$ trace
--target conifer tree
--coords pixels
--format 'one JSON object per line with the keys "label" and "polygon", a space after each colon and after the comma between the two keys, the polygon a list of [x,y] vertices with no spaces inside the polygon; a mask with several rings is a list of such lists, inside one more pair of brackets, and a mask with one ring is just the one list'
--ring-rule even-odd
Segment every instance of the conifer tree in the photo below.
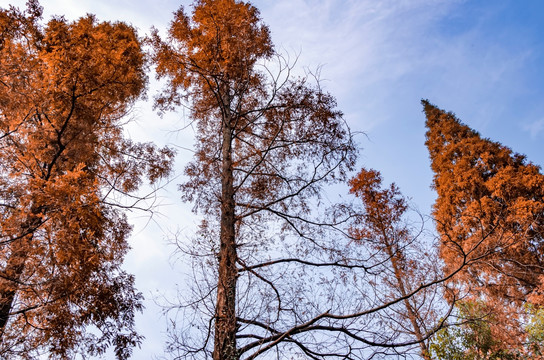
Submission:
{"label": "conifer tree", "polygon": [[542,284],[544,272],[544,177],[538,166],[526,160],[525,156],[515,153],[506,146],[482,137],[475,131],[462,123],[452,114],[439,109],[423,100],[427,128],[426,141],[434,174],[433,186],[438,195],[432,212],[441,238],[440,255],[445,264],[446,272],[464,262],[470,262],[450,284],[454,288],[477,301],[485,301],[489,310],[499,314],[500,324],[503,330],[495,332],[507,343],[523,341],[523,332],[519,325],[520,317],[523,311],[522,305],[529,301],[542,306]]}
{"label": "conifer tree", "polygon": [[[286,320],[294,311],[283,307],[282,300],[273,298],[285,292],[272,279],[282,266],[297,263],[293,260],[267,263],[257,253],[278,244],[277,239],[293,233],[304,239],[304,228],[311,223],[309,202],[317,197],[323,184],[343,178],[346,170],[352,168],[355,151],[349,130],[336,106],[335,99],[307,78],[292,78],[290,65],[275,53],[268,27],[262,23],[257,9],[248,3],[235,0],[196,0],[190,18],[181,7],[170,26],[167,39],[163,41],[155,30],[152,36],[153,55],[159,77],[168,79],[168,84],[155,103],[163,111],[182,104],[190,108],[191,119],[197,123],[195,158],[186,168],[187,182],[181,186],[184,198],[195,202],[195,209],[206,216],[200,231],[201,238],[210,239],[209,256],[216,270],[215,289],[208,289],[201,299],[214,302],[205,309],[214,308],[212,315],[213,359],[238,359],[243,353],[251,359],[277,346],[283,339],[296,346],[287,335],[299,320]],[[272,311],[276,317],[259,307],[259,302],[246,300],[264,291],[270,295],[272,304],[279,302],[279,309]],[[283,231],[275,238],[271,238],[266,227],[280,225]],[[275,74],[267,66],[273,58],[278,60],[279,73]],[[188,354],[196,352],[186,342],[182,345]],[[249,308],[243,311],[240,305],[241,301]],[[206,353],[208,344],[199,349]],[[207,334],[205,344],[211,340]]]}
{"label": "conifer tree", "polygon": [[402,298],[403,300],[395,310],[398,315],[399,328],[419,342],[420,355],[424,359],[429,360],[428,334],[437,322],[436,315],[436,305],[427,300],[437,295],[437,287],[427,288],[412,296],[408,296],[417,287],[434,279],[440,278],[441,272],[437,267],[431,250],[422,244],[422,231],[407,224],[406,218],[409,207],[406,199],[394,183],[387,187],[382,187],[382,176],[377,170],[363,168],[349,183],[350,187],[350,192],[360,199],[364,208],[360,216],[356,216],[350,233],[357,243],[368,242],[375,257],[374,263],[384,265],[379,267],[375,270],[380,273],[379,281],[383,287],[389,291],[391,300]]}

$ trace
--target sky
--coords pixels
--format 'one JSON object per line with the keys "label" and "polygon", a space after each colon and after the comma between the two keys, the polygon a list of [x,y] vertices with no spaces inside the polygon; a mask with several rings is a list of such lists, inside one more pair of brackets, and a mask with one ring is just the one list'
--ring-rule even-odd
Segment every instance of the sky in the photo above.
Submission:
{"label": "sky", "polygon": [[[407,0],[257,0],[252,2],[261,12],[262,19],[268,24],[277,50],[297,58],[300,71],[319,69],[325,89],[334,95],[352,131],[362,132],[357,138],[361,151],[358,165],[380,170],[386,182],[395,182],[423,214],[428,214],[435,196],[430,187],[432,179],[425,142],[424,117],[420,100],[425,99],[443,109],[454,112],[463,122],[480,132],[483,136],[502,143],[540,166],[544,164],[544,2],[537,0],[513,1]],[[146,360],[163,353],[167,318],[161,316],[166,299],[174,300],[177,289],[183,290],[185,266],[172,254],[175,249],[170,243],[176,233],[181,240],[189,238],[199,221],[191,212],[191,205],[182,203],[176,185],[182,180],[173,178],[159,193],[154,214],[130,213],[135,228],[131,241],[132,249],[126,258],[125,269],[135,275],[137,287],[146,297],[144,314],[137,317],[137,328],[146,337],[141,348],[135,350],[133,359]],[[88,13],[96,14],[99,20],[121,20],[133,24],[143,36],[153,25],[163,33],[180,4],[190,11],[191,0],[42,0],[47,20],[54,13],[73,20]],[[179,131],[188,120],[182,110],[159,117],[152,109],[151,99],[160,86],[151,80],[148,101],[136,105],[127,133],[138,140],[177,147],[176,174],[181,176],[185,163],[190,159],[193,134],[190,129]],[[26,0],[0,0],[0,7],[12,5],[23,7]]]}

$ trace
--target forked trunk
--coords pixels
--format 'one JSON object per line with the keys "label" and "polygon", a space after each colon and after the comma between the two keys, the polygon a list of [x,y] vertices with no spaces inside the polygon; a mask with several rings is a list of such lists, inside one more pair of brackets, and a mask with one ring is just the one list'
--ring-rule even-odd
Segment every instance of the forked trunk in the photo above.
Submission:
{"label": "forked trunk", "polygon": [[235,211],[232,156],[232,135],[228,120],[223,124],[222,137],[222,172],[221,179],[222,185],[219,262],[217,292],[216,316],[215,321],[215,336],[213,356],[213,360],[239,360],[236,343],[236,306],[235,302],[236,296],[237,266],[236,268],[237,254],[235,232]]}

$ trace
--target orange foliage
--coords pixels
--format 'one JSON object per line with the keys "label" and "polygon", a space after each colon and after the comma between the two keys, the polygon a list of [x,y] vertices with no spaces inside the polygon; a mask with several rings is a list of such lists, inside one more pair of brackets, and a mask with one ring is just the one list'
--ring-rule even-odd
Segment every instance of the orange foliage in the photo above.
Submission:
{"label": "orange foliage", "polygon": [[426,298],[431,298],[437,290],[433,287],[423,289],[414,294],[417,287],[421,285],[440,278],[440,274],[429,260],[423,246],[418,238],[420,234],[414,231],[405,222],[405,218],[408,207],[406,200],[394,183],[386,188],[382,188],[382,178],[379,171],[364,168],[349,182],[350,192],[360,199],[364,207],[364,213],[356,218],[354,225],[350,230],[350,234],[357,242],[370,244],[376,262],[384,264],[380,277],[390,294],[388,300],[403,299],[400,308],[394,308],[397,315],[395,321],[401,324],[401,332],[409,334],[419,342],[420,354],[424,359],[430,359],[428,348],[428,334],[434,331],[433,326],[437,322],[436,315]]}
{"label": "orange foliage", "polygon": [[[500,310],[504,316],[500,317],[503,328],[516,333],[520,305],[528,301],[542,304],[541,292],[544,270],[542,261],[544,252],[544,177],[538,166],[526,161],[525,157],[496,142],[482,138],[478,133],[462,123],[451,113],[447,113],[424,101],[424,108],[427,118],[427,145],[435,175],[433,185],[438,194],[433,213],[442,241],[440,251],[447,269],[455,269],[461,262],[471,262],[455,280],[457,288],[489,303],[489,309]],[[512,332],[503,331],[503,337],[512,339]]]}
{"label": "orange foliage", "polygon": [[[70,23],[61,17],[51,19],[45,26],[40,25],[41,9],[37,1],[30,1],[26,13],[14,8],[0,10],[0,278],[0,357],[20,356],[31,359],[39,350],[48,349],[53,358],[71,358],[77,349],[100,355],[110,344],[114,346],[118,358],[126,358],[141,338],[134,332],[134,311],[141,308],[141,296],[133,287],[133,278],[119,268],[128,249],[127,239],[131,228],[113,194],[122,194],[136,190],[145,176],[154,182],[168,173],[172,155],[169,149],[159,150],[149,144],[136,144],[122,137],[122,119],[140,96],[146,84],[144,56],[135,29],[124,23],[99,22],[91,15]],[[99,330],[87,333],[84,328],[92,325]]]}
{"label": "orange foliage", "polygon": [[[195,208],[210,216],[202,225],[202,238],[213,239],[218,271],[214,324],[214,359],[238,359],[243,352],[255,351],[254,356],[276,345],[272,338],[262,341],[269,346],[246,345],[238,349],[237,338],[243,316],[235,303],[239,268],[254,258],[239,259],[238,248],[242,245],[257,248],[266,242],[266,235],[255,231],[269,220],[284,221],[289,228],[289,217],[310,213],[307,200],[319,193],[321,183],[333,180],[353,164],[355,151],[348,131],[336,106],[334,98],[306,79],[290,79],[290,66],[279,57],[279,75],[264,66],[275,54],[268,29],[260,20],[258,10],[248,3],[232,0],[196,0],[190,19],[181,8],[176,14],[164,41],[155,30],[150,40],[154,50],[153,56],[159,77],[168,79],[168,84],[155,103],[162,110],[170,110],[181,104],[191,109],[191,118],[197,126],[195,158],[185,169],[188,180],[181,188],[185,199],[195,201]],[[191,345],[181,344],[188,353],[192,353]],[[252,337],[240,335],[248,345]],[[207,335],[201,351],[206,351]]]}
{"label": "orange foliage", "polygon": [[[151,39],[156,50],[154,59],[158,76],[169,77],[169,85],[165,89],[164,94],[157,99],[157,106],[170,109],[172,105],[179,105],[182,100],[187,99],[187,94],[179,91],[191,90],[191,100],[198,109],[193,112],[193,116],[205,117],[206,110],[211,110],[210,106],[220,100],[215,97],[221,95],[211,90],[217,86],[233,86],[232,93],[237,94],[261,85],[262,79],[253,69],[256,61],[273,56],[273,50],[268,28],[259,22],[259,11],[250,4],[231,0],[200,0],[195,3],[195,8],[191,20],[186,16],[182,7],[175,14],[169,30],[170,43],[163,43],[160,39],[158,33],[155,29]],[[241,83],[233,81],[235,79],[244,79]]]}

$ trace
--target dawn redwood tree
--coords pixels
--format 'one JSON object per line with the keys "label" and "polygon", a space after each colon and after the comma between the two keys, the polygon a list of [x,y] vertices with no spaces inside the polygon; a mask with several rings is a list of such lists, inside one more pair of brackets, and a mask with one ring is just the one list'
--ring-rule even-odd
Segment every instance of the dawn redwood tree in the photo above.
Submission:
{"label": "dawn redwood tree", "polygon": [[481,137],[478,133],[462,123],[452,114],[439,109],[423,100],[427,123],[426,144],[429,150],[432,169],[435,173],[433,185],[438,195],[432,214],[441,237],[440,254],[446,269],[457,268],[460,262],[471,262],[450,285],[473,300],[486,302],[486,308],[493,313],[501,330],[496,332],[504,343],[514,348],[524,342],[526,334],[520,324],[524,316],[523,304],[529,302],[540,307],[543,303],[542,293],[544,276],[544,177],[538,166],[527,161],[525,157],[498,143]]}
{"label": "dawn redwood tree", "polygon": [[[186,168],[187,182],[181,186],[185,199],[194,200],[196,209],[207,215],[200,232],[206,236],[217,235],[217,279],[214,316],[214,359],[235,359],[257,345],[242,349],[236,344],[242,321],[237,308],[237,287],[242,272],[256,274],[250,258],[240,258],[240,248],[254,248],[267,243],[258,227],[271,218],[283,220],[284,226],[296,228],[296,223],[309,213],[308,200],[318,194],[322,184],[336,177],[342,178],[345,170],[352,167],[355,151],[348,131],[332,97],[304,78],[291,79],[285,63],[280,61],[280,73],[275,78],[263,65],[275,55],[268,28],[260,22],[258,10],[249,4],[232,0],[202,0],[195,3],[192,18],[187,17],[182,8],[176,13],[166,41],[162,41],[156,31],[151,40],[155,50],[154,57],[159,77],[166,77],[170,81],[156,104],[162,109],[168,109],[189,99],[192,117],[197,127],[197,140],[195,158]],[[276,339],[261,342],[255,338],[259,350],[264,345],[275,344]]]}
{"label": "dawn redwood tree", "polygon": [[376,354],[393,354],[426,340],[436,327],[429,324],[429,331],[419,337],[399,330],[394,312],[412,296],[443,281],[436,278],[406,289],[404,294],[385,294],[371,285],[384,267],[374,248],[361,239],[352,239],[348,230],[354,216],[349,206],[322,206],[328,200],[321,196],[323,186],[334,181],[344,181],[355,160],[355,145],[332,96],[326,93],[313,76],[292,77],[292,69],[274,49],[268,29],[260,20],[258,10],[248,3],[235,0],[197,0],[189,17],[182,8],[176,13],[164,40],[155,29],[149,39],[158,77],[167,81],[164,90],[155,100],[160,111],[173,110],[180,105],[186,109],[197,136],[194,157],[185,170],[186,182],[180,186],[184,199],[194,203],[196,212],[204,216],[199,231],[188,243],[177,242],[181,250],[192,256],[194,276],[190,285],[191,296],[181,294],[180,303],[171,306],[182,314],[180,321],[174,321],[168,350],[177,358],[250,359],[269,356],[284,358],[295,356],[314,359],[361,359]]}
{"label": "dawn redwood tree", "polygon": [[74,358],[76,353],[99,355],[112,345],[118,359],[127,359],[141,338],[134,330],[134,313],[142,308],[141,294],[134,290],[134,278],[120,268],[128,248],[127,239],[131,229],[122,209],[139,207],[141,199],[132,194],[146,178],[152,183],[168,174],[173,153],[168,149],[158,149],[150,144],[138,144],[124,138],[122,126],[126,115],[146,87],[145,60],[135,29],[124,23],[98,22],[92,14],[73,22],[57,16],[42,26],[41,19],[42,9],[36,0],[29,0],[26,11],[11,7],[0,11],[0,358],[35,358],[47,351],[50,358]]}
{"label": "dawn redwood tree", "polygon": [[401,303],[391,307],[389,316],[400,324],[399,329],[419,341],[420,356],[424,359],[431,359],[429,352],[429,335],[437,322],[438,307],[436,301],[442,297],[444,289],[437,286],[426,288],[412,296],[406,296],[420,285],[441,277],[441,273],[432,244],[423,244],[423,222],[420,229],[414,229],[414,223],[407,220],[409,205],[395,183],[383,189],[381,175],[377,170],[363,168],[356,176],[349,181],[350,192],[360,199],[364,209],[355,217],[350,233],[356,243],[366,243],[374,257],[374,272],[379,274],[374,286],[383,286],[390,294],[390,300],[401,298]]}

